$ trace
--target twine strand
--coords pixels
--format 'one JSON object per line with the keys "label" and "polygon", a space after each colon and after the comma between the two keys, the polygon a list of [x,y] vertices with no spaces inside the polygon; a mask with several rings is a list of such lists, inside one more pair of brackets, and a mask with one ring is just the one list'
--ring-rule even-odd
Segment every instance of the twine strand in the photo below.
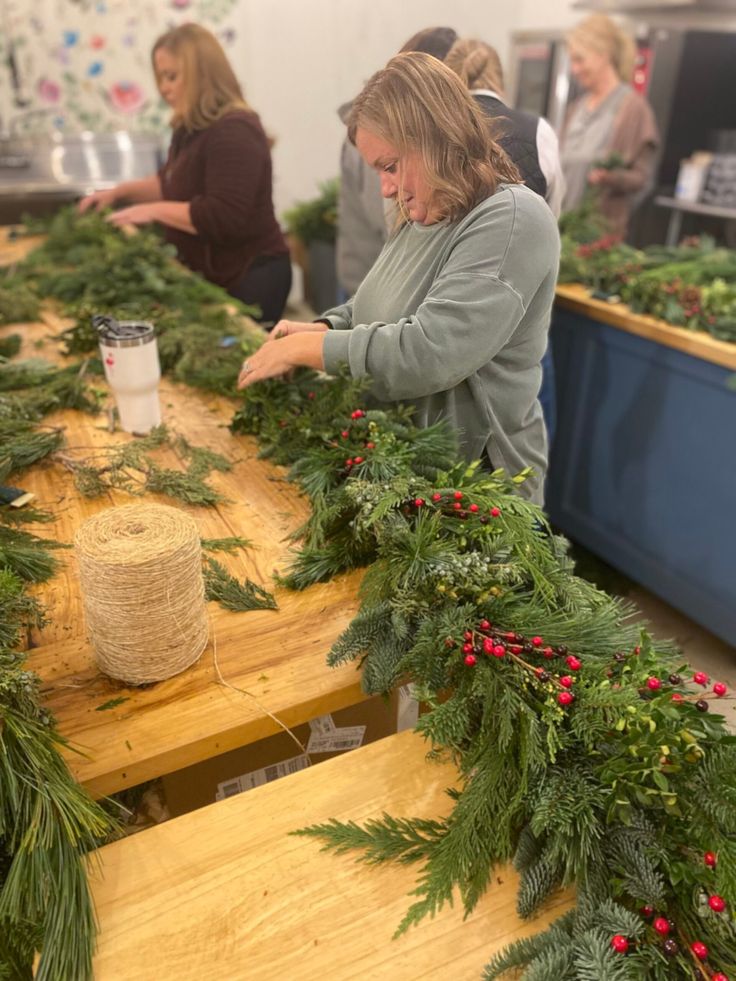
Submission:
{"label": "twine strand", "polygon": [[223,686],[237,693],[249,698],[256,704],[258,708],[280,727],[294,742],[306,757],[309,765],[312,765],[312,760],[306,749],[294,732],[280,719],[260,702],[258,698],[251,692],[246,689],[238,687],[234,685],[225,679],[220,669],[217,654],[217,648],[216,637],[213,631],[213,660],[218,683]]}

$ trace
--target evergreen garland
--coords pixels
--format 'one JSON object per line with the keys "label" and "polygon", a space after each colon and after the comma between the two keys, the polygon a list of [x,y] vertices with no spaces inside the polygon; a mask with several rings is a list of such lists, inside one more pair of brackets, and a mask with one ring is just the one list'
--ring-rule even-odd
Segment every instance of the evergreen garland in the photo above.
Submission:
{"label": "evergreen garland", "polygon": [[[421,446],[448,433],[414,430],[407,415],[330,402],[338,412],[328,426],[319,383],[304,372],[293,385],[270,381],[268,396],[249,390],[233,424],[265,436],[264,451],[288,466],[316,503],[286,583],[298,589],[368,561],[360,612],[330,652],[330,663],[359,660],[366,692],[385,691],[400,679],[412,680],[429,710],[417,723],[436,757],[449,754],[460,770],[461,786],[452,815],[434,825],[386,816],[363,827],[335,821],[300,831],[342,851],[355,847],[371,862],[411,855],[420,866],[415,896],[398,933],[450,902],[456,888],[468,913],[489,885],[493,866],[516,855],[521,874],[519,913],[531,917],[558,884],[576,884],[579,909],[530,945],[513,949],[514,964],[530,978],[602,979],[702,978],[691,943],[706,944],[710,970],[736,970],[736,932],[733,921],[736,812],[736,748],[721,716],[706,710],[724,693],[720,685],[698,695],[694,687],[710,682],[696,673],[689,682],[674,650],[627,622],[631,608],[575,576],[563,542],[552,535],[541,512],[514,494],[514,481],[464,465],[446,466],[436,445],[428,460]],[[725,900],[725,912],[716,912],[707,905],[712,896]],[[656,928],[662,918],[676,924],[664,935]],[[704,860],[709,851],[718,856],[714,867]],[[501,973],[494,960],[487,977]],[[625,942],[625,955],[612,946]]]}

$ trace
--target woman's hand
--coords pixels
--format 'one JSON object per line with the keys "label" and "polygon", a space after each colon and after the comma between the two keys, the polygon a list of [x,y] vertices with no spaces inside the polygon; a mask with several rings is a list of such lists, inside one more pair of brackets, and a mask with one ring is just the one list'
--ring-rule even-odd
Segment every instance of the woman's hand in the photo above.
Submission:
{"label": "woman's hand", "polygon": [[588,183],[594,186],[604,185],[609,183],[609,178],[610,172],[604,168],[593,168],[588,174]]}
{"label": "woman's hand", "polygon": [[112,206],[117,199],[117,188],[97,191],[82,198],[78,203],[77,208],[79,213],[82,214],[89,210],[99,211]]}
{"label": "woman's hand", "polygon": [[283,375],[294,368],[302,366],[323,370],[324,365],[322,352],[323,346],[322,331],[306,331],[278,338],[278,343],[265,343],[244,361],[237,383],[238,390],[242,390],[257,382]]}
{"label": "woman's hand", "polygon": [[324,333],[329,329],[325,323],[303,322],[297,322],[286,320],[281,320],[276,324],[267,337],[267,341],[271,341],[300,333],[310,332],[315,333]]}
{"label": "woman's hand", "polygon": [[112,213],[107,217],[107,221],[117,226],[132,225],[140,225],[149,223],[158,220],[157,209],[157,203],[143,203],[129,206]]}

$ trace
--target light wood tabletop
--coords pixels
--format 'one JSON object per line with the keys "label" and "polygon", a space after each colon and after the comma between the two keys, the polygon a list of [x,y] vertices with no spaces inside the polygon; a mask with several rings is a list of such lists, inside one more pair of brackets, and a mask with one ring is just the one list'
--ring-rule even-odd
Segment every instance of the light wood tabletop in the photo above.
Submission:
{"label": "light wood tabletop", "polygon": [[[214,473],[209,480],[228,500],[211,508],[180,506],[193,515],[206,539],[242,535],[254,546],[233,556],[215,555],[238,578],[247,576],[275,593],[279,611],[230,612],[210,603],[210,642],[199,662],[175,678],[144,688],[128,688],[101,676],[86,638],[76,563],[72,551],[58,551],[63,568],[51,581],[34,589],[46,607],[49,624],[33,634],[28,666],[41,677],[43,702],[55,714],[62,735],[73,745],[63,752],[75,776],[95,795],[108,794],[252,742],[279,731],[277,720],[290,727],[364,700],[359,675],[353,664],[330,670],[325,654],[356,613],[360,572],[297,593],[273,586],[272,573],[288,566],[293,545],[288,536],[308,517],[309,503],[285,477],[284,470],[258,458],[255,439],[231,435],[227,429],[236,401],[204,394],[163,379],[160,390],[163,422],[195,444],[220,452],[234,463],[231,473]],[[70,474],[57,462],[42,462],[12,478],[14,484],[37,495],[34,504],[48,509],[57,517],[53,524],[29,526],[34,532],[69,544],[82,521],[103,509],[141,499],[116,491],[92,500],[81,497]],[[62,426],[71,455],[86,455],[90,448],[130,441],[133,437],[107,431],[105,414],[91,416],[68,409],[45,417],[43,425]],[[48,314],[46,323],[22,326],[22,355],[58,359],[58,343],[52,339],[62,322]],[[180,465],[171,449],[160,455],[161,465]],[[170,499],[147,494],[144,500],[172,504]],[[125,699],[111,709],[100,708],[115,699]],[[222,684],[222,680],[249,693],[238,693]],[[18,331],[18,327],[3,327],[2,336]]]}
{"label": "light wood tabletop", "polygon": [[703,331],[694,331],[674,326],[656,318],[632,312],[626,304],[609,302],[591,297],[588,289],[580,284],[558,284],[556,288],[556,302],[558,306],[662,345],[731,370],[736,370],[736,344],[717,339]]}
{"label": "light wood tabletop", "polygon": [[435,818],[448,814],[452,803],[444,791],[456,779],[452,765],[425,762],[427,745],[417,734],[405,731],[283,779],[191,813],[100,849],[90,877],[101,928],[94,967],[96,981],[349,981],[388,979],[392,981],[479,981],[484,964],[507,943],[545,928],[573,903],[570,891],[556,893],[539,918],[521,922],[515,911],[518,877],[510,866],[495,870],[487,893],[466,921],[459,901],[392,941],[392,936],[412,900],[419,867],[391,865],[372,867],[356,862],[354,854],[325,854],[317,840],[290,836],[293,829],[334,818],[361,822],[387,812],[393,816]]}

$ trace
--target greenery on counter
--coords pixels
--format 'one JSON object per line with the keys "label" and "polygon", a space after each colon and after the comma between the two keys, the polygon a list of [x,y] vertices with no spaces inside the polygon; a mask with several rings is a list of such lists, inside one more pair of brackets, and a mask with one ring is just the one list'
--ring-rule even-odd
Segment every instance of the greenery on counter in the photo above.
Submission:
{"label": "greenery on counter", "polygon": [[736,251],[717,246],[712,238],[705,236],[686,239],[677,247],[652,246],[639,250],[620,242],[615,236],[605,233],[603,221],[596,211],[594,197],[587,197],[580,209],[562,216],[560,223],[562,249],[559,282],[581,283],[591,289],[596,297],[617,299],[627,303],[634,312],[657,317],[674,326],[707,332],[719,339],[736,342]]}
{"label": "greenery on counter", "polygon": [[[629,608],[575,575],[563,541],[552,534],[541,511],[515,494],[518,478],[459,463],[452,435],[444,426],[418,431],[408,410],[371,410],[361,384],[300,371],[292,381],[272,381],[246,390],[232,429],[257,435],[263,454],[284,465],[312,500],[312,515],[300,532],[302,542],[286,582],[299,589],[359,565],[366,565],[359,613],[331,651],[330,663],[359,662],[366,692],[385,691],[399,680],[413,682],[429,710],[418,720],[432,757],[452,759],[461,773],[452,813],[441,821],[384,816],[362,825],[335,821],[302,831],[339,850],[359,849],[370,863],[390,860],[415,864],[419,881],[401,930],[443,907],[457,891],[469,912],[493,881],[494,866],[513,857],[521,875],[519,913],[530,917],[560,884],[576,884],[576,907],[539,936],[512,945],[488,964],[486,979],[521,970],[528,981],[608,981],[719,978],[719,972],[736,972],[736,741],[715,708],[726,688],[681,664],[667,645],[656,644],[629,622]],[[26,970],[33,939],[21,929],[46,871],[24,865],[16,831],[27,811],[8,803],[6,822],[0,829],[11,873],[0,871],[0,917],[9,909],[12,929],[0,934]],[[46,968],[46,978],[89,978],[86,968],[70,968],[73,951],[88,953],[91,940],[88,897],[66,885],[65,944],[49,951],[47,933],[42,964],[65,957],[67,973]],[[7,651],[19,646],[24,625],[41,612],[22,607],[28,597],[18,578],[6,602],[20,604],[18,630]],[[203,385],[225,384],[219,367],[211,374],[204,346],[197,365]],[[30,682],[24,711],[29,720],[40,712],[35,682]],[[7,718],[5,685],[6,671],[0,668],[0,718]],[[185,339],[169,370],[176,372],[188,345]],[[83,866],[70,858],[65,867],[77,874]],[[24,788],[32,802],[42,787]]]}

